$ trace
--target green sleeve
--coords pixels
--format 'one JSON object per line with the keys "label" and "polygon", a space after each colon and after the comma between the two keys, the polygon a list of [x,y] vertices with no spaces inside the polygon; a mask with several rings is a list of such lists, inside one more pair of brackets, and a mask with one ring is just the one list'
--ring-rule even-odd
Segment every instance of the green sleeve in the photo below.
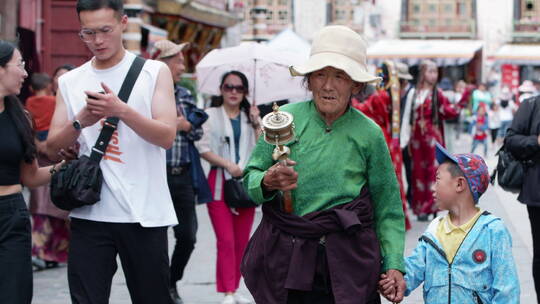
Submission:
{"label": "green sleeve", "polygon": [[402,205],[400,191],[392,161],[385,141],[382,132],[380,129],[374,134],[369,155],[368,168],[368,183],[373,203],[376,233],[380,243],[383,262],[383,271],[390,269],[396,269],[405,273],[403,256],[404,252],[405,228],[405,220]]}
{"label": "green sleeve", "polygon": [[244,171],[244,186],[248,194],[255,203],[260,204],[270,200],[274,197],[275,193],[271,195],[265,196],[261,187],[263,178],[267,169],[271,167],[274,163],[272,158],[272,154],[274,147],[265,142],[261,136],[251,155],[250,159]]}

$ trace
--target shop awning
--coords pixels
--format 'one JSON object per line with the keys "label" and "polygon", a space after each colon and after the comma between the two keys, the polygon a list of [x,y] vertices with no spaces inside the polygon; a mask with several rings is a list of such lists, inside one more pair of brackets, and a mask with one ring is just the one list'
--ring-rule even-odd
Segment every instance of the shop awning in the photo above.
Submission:
{"label": "shop awning", "polygon": [[497,64],[505,64],[528,65],[540,65],[540,45],[521,45],[505,44],[490,58],[494,59]]}
{"label": "shop awning", "polygon": [[147,30],[148,32],[148,39],[150,43],[153,43],[160,40],[167,39],[169,33],[165,30],[149,24],[143,24],[145,23],[141,24],[141,27]]}
{"label": "shop awning", "polygon": [[394,40],[380,40],[371,45],[367,50],[368,62],[373,64],[378,65],[383,61],[388,59],[399,60],[410,65],[415,65],[424,59],[430,59],[436,62],[440,66],[462,65],[467,63],[474,57],[475,53],[481,49],[483,45],[482,41],[474,40],[422,40],[396,39]]}
{"label": "shop awning", "polygon": [[157,13],[176,15],[186,19],[208,25],[222,28],[226,28],[234,25],[240,21],[239,17],[231,12],[220,10],[198,2],[181,0],[160,0],[157,4]]}

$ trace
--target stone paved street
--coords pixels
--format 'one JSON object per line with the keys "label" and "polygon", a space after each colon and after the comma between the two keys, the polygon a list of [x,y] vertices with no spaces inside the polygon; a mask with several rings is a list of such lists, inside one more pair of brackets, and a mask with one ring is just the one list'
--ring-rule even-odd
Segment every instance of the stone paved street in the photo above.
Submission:
{"label": "stone paved street", "polygon": [[[531,272],[532,248],[529,223],[525,207],[517,202],[516,196],[505,192],[497,187],[490,187],[486,194],[481,199],[480,206],[503,218],[513,237],[514,255],[518,269],[521,287],[521,303],[527,304],[535,303],[535,295]],[[197,210],[199,219],[198,243],[186,271],[185,278],[179,285],[179,290],[184,299],[186,304],[196,304],[219,303],[222,297],[215,289],[215,239],[205,206],[199,206]],[[34,304],[61,304],[70,303],[66,275],[67,266],[58,269],[48,270],[34,273]],[[114,278],[110,303],[115,304],[131,303],[129,295],[120,266]],[[413,218],[413,229],[407,233],[406,244],[406,254],[410,253],[418,238],[424,230],[427,223],[420,223]],[[402,303],[423,303],[421,286]],[[457,152],[469,151],[470,139],[462,135],[460,142],[454,144]],[[496,161],[495,157],[488,157],[488,164],[491,170],[495,165]],[[169,247],[172,251],[174,238],[171,229],[169,235]],[[245,295],[250,295],[243,285],[239,290]],[[261,213],[257,211],[255,225],[260,221]]]}

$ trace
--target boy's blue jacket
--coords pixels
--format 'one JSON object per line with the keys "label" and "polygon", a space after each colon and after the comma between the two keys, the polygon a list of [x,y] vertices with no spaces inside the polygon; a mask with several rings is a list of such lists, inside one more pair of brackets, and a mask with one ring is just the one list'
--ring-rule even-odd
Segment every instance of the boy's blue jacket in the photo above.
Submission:
{"label": "boy's blue jacket", "polygon": [[421,237],[417,246],[411,255],[405,259],[406,271],[405,279],[407,286],[405,294],[407,296],[423,282],[424,286],[423,294],[425,303],[434,304],[450,303],[457,304],[505,304],[520,303],[520,287],[512,252],[511,237],[501,219],[488,213],[484,212],[470,230],[457,252],[452,264],[449,264],[441,244],[436,237],[437,226],[443,217],[434,219]]}

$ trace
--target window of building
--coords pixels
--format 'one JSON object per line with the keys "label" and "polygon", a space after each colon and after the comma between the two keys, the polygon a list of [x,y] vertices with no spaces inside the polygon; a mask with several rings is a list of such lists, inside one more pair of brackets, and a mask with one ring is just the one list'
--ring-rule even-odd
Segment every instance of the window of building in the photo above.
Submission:
{"label": "window of building", "polygon": [[336,10],[335,13],[335,20],[341,21],[346,19],[347,18],[347,14],[345,10]]}
{"label": "window of building", "polygon": [[273,6],[273,0],[267,0],[267,4],[269,7]]}
{"label": "window of building", "polygon": [[419,3],[415,3],[414,5],[413,3],[413,11],[416,15],[417,14],[421,12],[421,5]]}
{"label": "window of building", "polygon": [[454,9],[454,5],[450,3],[446,3],[444,6],[444,11],[446,14],[453,13]]}
{"label": "window of building", "polygon": [[458,16],[460,16],[464,17],[468,15],[467,3],[461,2],[458,5]]}
{"label": "window of building", "polygon": [[525,6],[524,6],[526,11],[534,11],[535,7],[535,3],[534,2],[536,1],[532,0],[526,0],[525,2]]}
{"label": "window of building", "polygon": [[268,12],[267,10],[266,19],[267,20],[273,20],[273,11],[269,10]]}
{"label": "window of building", "polygon": [[279,0],[279,5],[288,5],[288,0]]}
{"label": "window of building", "polygon": [[430,13],[436,13],[437,11],[437,4],[432,4],[434,3],[428,5],[428,9]]}
{"label": "window of building", "polygon": [[278,12],[279,20],[286,20],[288,15],[288,12],[286,11],[280,11]]}
{"label": "window of building", "polygon": [[538,0],[521,0],[521,5],[522,17],[532,18],[537,19],[540,14],[540,6]]}

